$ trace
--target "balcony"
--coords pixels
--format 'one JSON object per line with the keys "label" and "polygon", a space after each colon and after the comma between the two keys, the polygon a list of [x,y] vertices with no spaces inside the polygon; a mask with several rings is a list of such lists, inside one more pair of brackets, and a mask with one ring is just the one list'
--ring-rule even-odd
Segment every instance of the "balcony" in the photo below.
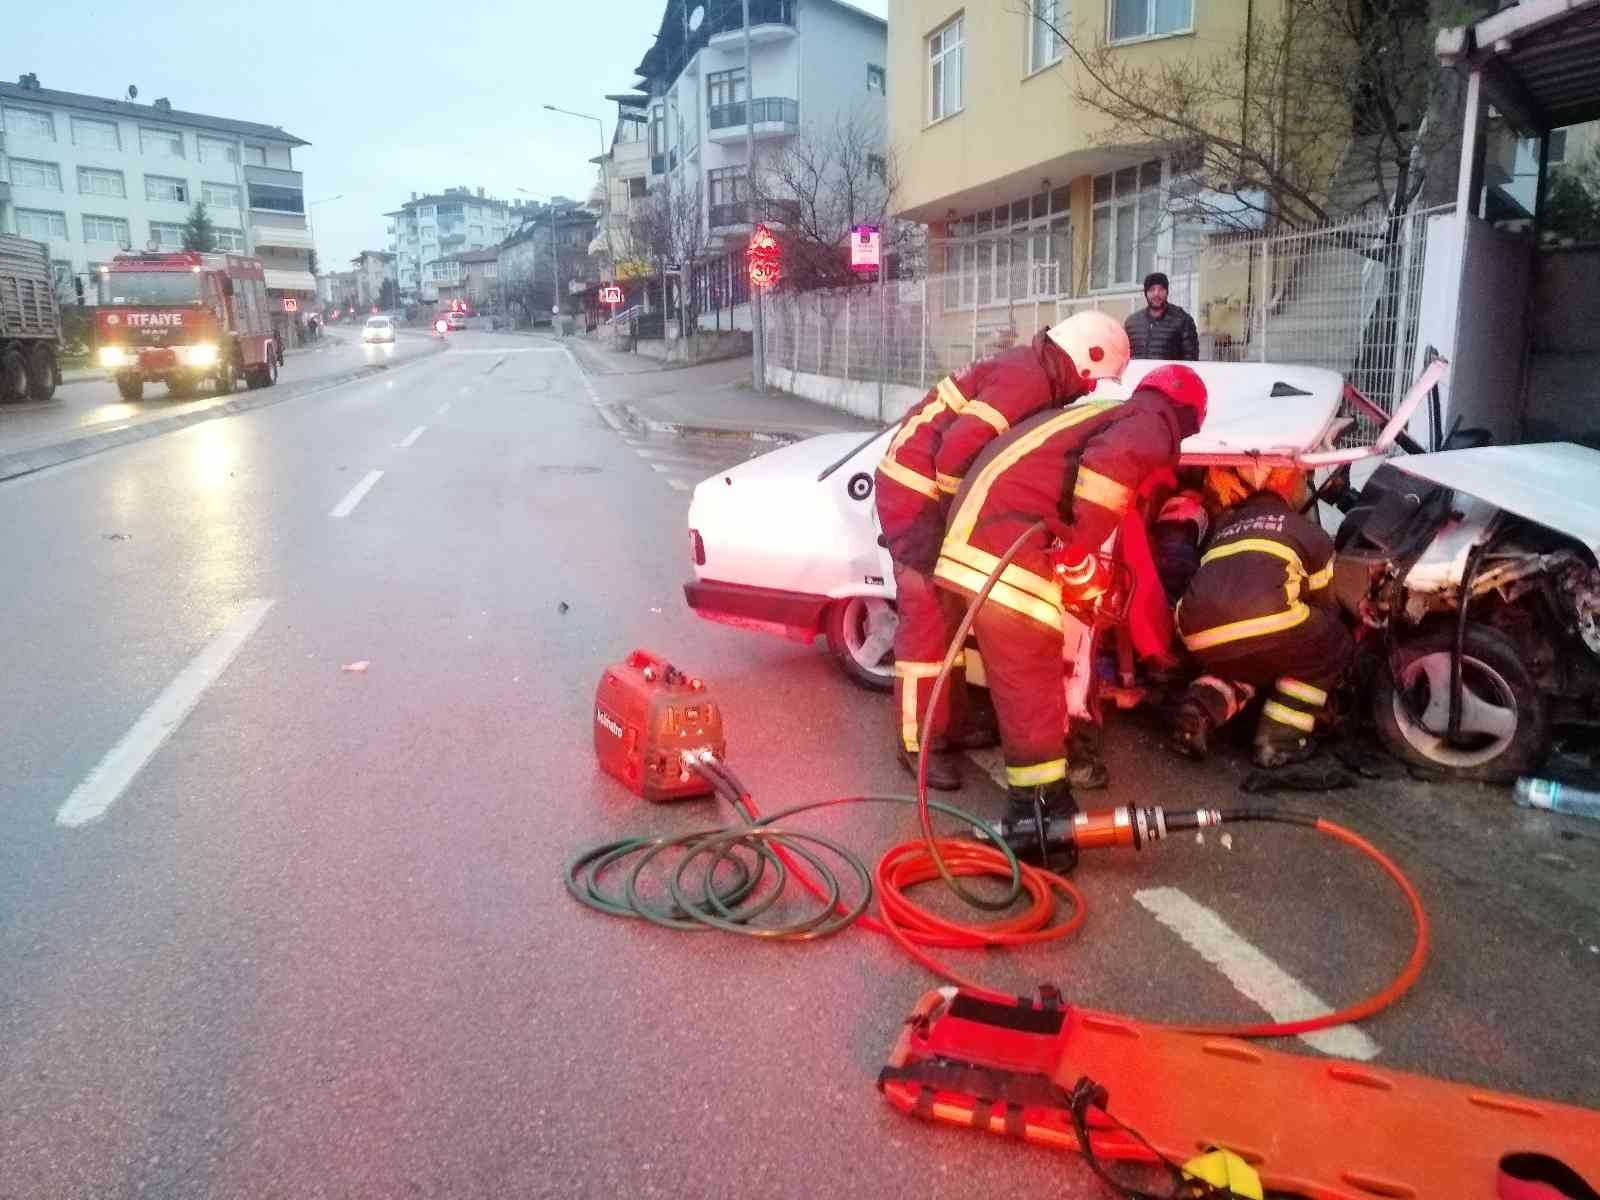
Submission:
{"label": "balcony", "polygon": [[[756,138],[792,135],[799,130],[798,101],[786,98],[769,97],[755,99],[749,102],[749,120]],[[746,136],[746,101],[711,106],[708,112],[709,140],[722,144],[737,142]]]}
{"label": "balcony", "polygon": [[249,166],[245,166],[243,170],[250,208],[275,212],[300,214],[304,212],[302,173],[294,170]]}
{"label": "balcony", "polygon": [[750,206],[748,201],[735,201],[737,202],[713,204],[708,207],[708,223],[712,230],[748,227],[750,223]]}
{"label": "balcony", "polygon": [[[753,45],[763,45],[796,37],[793,0],[749,0],[750,40]],[[743,46],[744,34],[742,12],[737,4],[726,8],[730,20],[716,22],[719,27],[713,29],[707,44],[714,49],[731,49]]]}

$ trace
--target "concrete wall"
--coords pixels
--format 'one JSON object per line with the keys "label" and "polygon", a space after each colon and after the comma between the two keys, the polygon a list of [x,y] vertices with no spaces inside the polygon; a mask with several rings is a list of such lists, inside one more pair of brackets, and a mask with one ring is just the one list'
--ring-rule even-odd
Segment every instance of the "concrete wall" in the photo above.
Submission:
{"label": "concrete wall", "polygon": [[838,377],[793,371],[769,361],[766,368],[766,379],[769,386],[815,402],[848,412],[864,419],[888,422],[899,420],[924,394],[924,390],[911,386],[850,381]]}
{"label": "concrete wall", "polygon": [[1482,220],[1468,216],[1462,251],[1461,298],[1454,339],[1456,350],[1450,401],[1443,418],[1446,432],[1459,419],[1462,428],[1488,428],[1498,443],[1518,441],[1525,323],[1532,275],[1532,252],[1526,238],[1501,233]]}
{"label": "concrete wall", "polygon": [[1600,269],[1600,245],[1546,250],[1535,256],[1532,301],[1531,344],[1523,434],[1526,440],[1579,439],[1600,446],[1600,329],[1596,326],[1592,301],[1594,282]]}

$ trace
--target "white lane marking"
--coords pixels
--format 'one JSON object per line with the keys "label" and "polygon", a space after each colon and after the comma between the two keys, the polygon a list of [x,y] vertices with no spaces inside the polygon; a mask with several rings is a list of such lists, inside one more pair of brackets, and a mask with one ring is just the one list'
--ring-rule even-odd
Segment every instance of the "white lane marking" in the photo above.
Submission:
{"label": "white lane marking", "polygon": [[414,429],[398,444],[398,448],[409,448],[415,444],[418,438],[422,435],[427,426],[419,426]]}
{"label": "white lane marking", "polygon": [[667,481],[671,487],[678,491],[687,492],[691,490],[691,485],[683,481],[676,479],[668,479]]}
{"label": "white lane marking", "polygon": [[653,471],[664,474],[668,472],[671,468],[663,464],[652,462],[648,464]]}
{"label": "white lane marking", "polygon": [[[1261,1007],[1275,1021],[1290,1021],[1329,1012],[1330,1006],[1228,926],[1216,913],[1175,887],[1159,887],[1135,891],[1134,898],[1161,922],[1222,973],[1237,990]],[[1324,1053],[1364,1061],[1375,1058],[1381,1050],[1365,1032],[1348,1025],[1301,1035],[1301,1040]]]}
{"label": "white lane marking", "polygon": [[463,395],[469,394],[472,389],[471,389],[470,385],[465,385],[460,388],[460,394]]}
{"label": "white lane marking", "polygon": [[533,353],[562,353],[566,352],[564,347],[542,347],[510,347],[498,349],[486,348],[465,348],[458,346],[452,346],[452,353],[456,355],[503,355]]}
{"label": "white lane marking", "polygon": [[338,503],[329,513],[330,518],[342,518],[348,516],[384,474],[383,470],[372,470],[367,473]]}
{"label": "white lane marking", "polygon": [[150,759],[189,716],[208,687],[220,677],[275,603],[270,597],[248,600],[233,618],[148,707],[132,727],[76,787],[58,811],[55,823],[65,827],[78,827],[102,817]]}
{"label": "white lane marking", "polygon": [[451,401],[446,401],[438,408],[438,415],[443,416],[448,413],[451,405]]}

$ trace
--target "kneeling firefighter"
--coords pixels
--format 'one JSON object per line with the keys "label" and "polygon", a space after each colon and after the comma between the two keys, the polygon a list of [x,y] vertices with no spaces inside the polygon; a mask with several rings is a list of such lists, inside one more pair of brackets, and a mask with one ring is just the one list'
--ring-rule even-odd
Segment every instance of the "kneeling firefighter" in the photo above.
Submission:
{"label": "kneeling firefighter", "polygon": [[1008,840],[1034,826],[1037,808],[1049,817],[1069,817],[1077,811],[1068,776],[1068,704],[1063,678],[1065,612],[1086,610],[1109,588],[1111,572],[1100,552],[1109,548],[1147,480],[1172,472],[1178,461],[1182,440],[1198,431],[1205,417],[1207,391],[1199,375],[1188,366],[1169,364],[1150,371],[1125,403],[1085,401],[1063,412],[1042,413],[991,444],[980,457],[956,497],[935,573],[936,582],[970,602],[1007,549],[1033,524],[1045,520],[1050,530],[1031,535],[993,586],[973,625],[997,714],[1008,782],[1009,806],[1000,828]]}
{"label": "kneeling firefighter", "polygon": [[1304,488],[1298,472],[1247,468],[1213,468],[1207,480],[1208,492],[1234,505],[1221,513],[1177,611],[1177,625],[1185,646],[1207,672],[1191,684],[1176,709],[1174,739],[1178,750],[1196,758],[1207,754],[1209,735],[1247,705],[1258,689],[1272,688],[1256,728],[1254,755],[1257,765],[1270,769],[1308,758],[1314,752],[1313,735],[1331,690],[1353,658],[1354,642],[1331,599],[1333,543],[1326,533],[1292,507],[1289,498]]}
{"label": "kneeling firefighter", "polygon": [[[875,495],[883,542],[893,562],[899,616],[894,645],[899,761],[914,773],[919,746],[919,728],[933,684],[960,618],[947,612],[931,577],[944,536],[949,503],[979,453],[995,438],[1043,410],[1063,406],[1092,391],[1100,378],[1118,379],[1129,358],[1127,334],[1114,319],[1098,311],[1078,314],[1037,335],[1031,343],[978,363],[956,377],[944,377],[904,418],[875,474]],[[929,722],[928,784],[944,790],[958,789],[962,780],[951,749],[978,748],[986,731],[968,725],[965,669],[959,666]]]}

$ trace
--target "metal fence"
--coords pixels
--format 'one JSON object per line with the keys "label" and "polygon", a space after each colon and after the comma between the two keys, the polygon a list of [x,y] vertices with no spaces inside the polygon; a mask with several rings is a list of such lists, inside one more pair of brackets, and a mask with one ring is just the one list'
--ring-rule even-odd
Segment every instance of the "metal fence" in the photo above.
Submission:
{"label": "metal fence", "polygon": [[[1171,271],[1173,301],[1190,310],[1201,331],[1202,357],[1228,361],[1271,361],[1314,365],[1336,370],[1385,408],[1397,403],[1417,365],[1417,333],[1430,218],[1450,209],[1419,210],[1394,219],[1378,216],[1274,236],[1212,238],[1188,260],[1188,272]],[[958,271],[915,279],[804,293],[778,292],[766,298],[765,331],[768,369],[871,382],[926,388],[945,374],[1006,348],[1079,310],[1100,309],[1122,318],[1145,303],[1138,289],[980,303],[984,290]],[[1377,430],[1370,420],[1359,417],[1348,438],[1369,441]]]}

